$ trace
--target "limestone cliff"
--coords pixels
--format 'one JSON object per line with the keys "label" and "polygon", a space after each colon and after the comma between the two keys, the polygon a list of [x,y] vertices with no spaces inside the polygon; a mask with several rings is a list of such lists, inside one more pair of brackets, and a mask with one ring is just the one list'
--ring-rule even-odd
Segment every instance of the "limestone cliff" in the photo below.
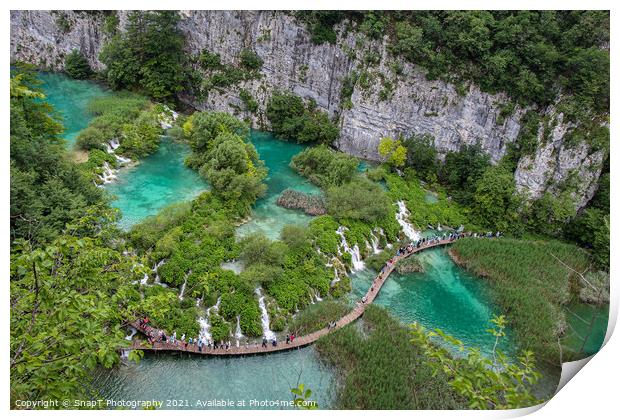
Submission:
{"label": "limestone cliff", "polygon": [[[305,27],[290,14],[266,11],[183,11],[179,27],[186,34],[188,54],[197,55],[204,49],[220,54],[223,63],[236,65],[241,48],[251,48],[263,59],[262,78],[244,82],[233,88],[210,92],[207,98],[199,99],[189,95],[182,96],[182,100],[198,109],[218,110],[243,114],[259,125],[267,124],[262,114],[271,91],[275,89],[290,90],[305,98],[313,98],[317,104],[339,120],[342,134],[334,145],[342,151],[371,160],[379,160],[377,145],[382,137],[426,133],[433,134],[439,154],[458,149],[461,145],[479,143],[495,162],[506,153],[508,144],[516,141],[525,109],[517,107],[508,115],[502,115],[502,105],[508,101],[505,95],[483,93],[477,86],[457,87],[445,82],[426,80],[424,70],[388,54],[385,42],[367,40],[344,23],[339,27],[337,44],[314,45]],[[102,69],[97,56],[106,39],[102,31],[104,14],[93,12],[62,12],[66,25],[58,25],[58,14],[46,11],[11,11],[11,59],[26,61],[55,70],[62,69],[65,55],[73,49],[80,49],[95,69]],[[582,208],[594,194],[604,155],[600,152],[591,152],[585,143],[569,148],[563,144],[565,133],[572,127],[562,122],[561,114],[554,118],[556,123],[550,138],[544,141],[541,133],[535,155],[522,157],[514,176],[518,187],[534,198],[563,184],[570,175],[576,182],[575,202]],[[245,88],[259,104],[259,111],[254,115],[244,113],[238,89]],[[343,83],[354,75],[359,76],[349,99],[341,96]],[[121,28],[127,15],[120,13]]]}

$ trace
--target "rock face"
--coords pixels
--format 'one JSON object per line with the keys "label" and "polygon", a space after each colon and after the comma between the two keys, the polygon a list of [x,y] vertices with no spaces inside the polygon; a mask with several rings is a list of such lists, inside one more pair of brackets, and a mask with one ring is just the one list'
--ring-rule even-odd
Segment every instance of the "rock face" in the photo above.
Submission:
{"label": "rock face", "polygon": [[[428,133],[434,136],[436,147],[440,154],[459,149],[462,145],[479,143],[495,163],[506,153],[508,145],[516,141],[525,109],[516,107],[510,115],[501,116],[501,107],[508,101],[504,94],[486,94],[474,85],[460,89],[446,82],[427,80],[423,70],[388,53],[385,41],[370,41],[343,24],[338,28],[339,36],[336,44],[314,45],[306,28],[290,14],[270,11],[182,11],[179,27],[186,35],[188,54],[197,55],[204,49],[220,54],[223,64],[238,65],[240,51],[244,48],[252,48],[263,59],[262,78],[241,82],[238,86],[210,92],[207,98],[200,99],[187,95],[180,98],[197,109],[230,112],[252,120],[255,124],[269,128],[263,113],[272,90],[290,90],[303,97],[315,99],[317,105],[339,120],[341,135],[334,145],[344,152],[370,160],[380,160],[377,149],[381,137]],[[104,15],[94,12],[63,12],[69,25],[68,31],[58,26],[56,13],[45,11],[11,11],[11,59],[25,61],[56,70],[62,69],[65,55],[73,49],[80,49],[95,70],[103,68],[97,57],[106,39],[102,32]],[[590,200],[595,191],[603,157],[602,152],[590,152],[585,143],[570,150],[564,144],[564,136],[570,127],[562,123],[560,115],[550,140],[545,144],[541,141],[534,157],[522,157],[515,175],[516,185],[534,199],[546,191],[553,191],[570,176],[577,180],[576,204],[581,208]],[[245,112],[238,88],[246,89],[258,103],[259,110],[255,115]],[[355,74],[359,77],[349,98],[341,96],[343,84]],[[126,19],[126,12],[119,15],[122,28]]]}
{"label": "rock face", "polygon": [[57,71],[63,70],[65,56],[75,49],[79,50],[88,60],[93,69],[100,70],[104,67],[97,58],[99,51],[105,40],[102,31],[104,15],[98,12],[50,11],[11,11],[11,60],[18,60],[34,64],[42,68]]}

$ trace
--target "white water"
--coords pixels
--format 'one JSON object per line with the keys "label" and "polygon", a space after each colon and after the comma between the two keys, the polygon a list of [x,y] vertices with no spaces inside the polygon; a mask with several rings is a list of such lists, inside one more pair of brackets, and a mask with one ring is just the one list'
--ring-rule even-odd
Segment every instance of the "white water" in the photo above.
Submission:
{"label": "white water", "polygon": [[179,299],[179,300],[183,300],[184,299],[184,295],[187,282],[188,275],[189,273],[184,276],[184,282],[180,290]]}
{"label": "white water", "polygon": [[237,321],[235,333],[236,342],[236,346],[239,347],[240,341],[244,336],[242,333],[242,331],[240,325],[240,317],[241,316],[237,315]]}
{"label": "white water", "polygon": [[261,322],[263,331],[263,335],[266,339],[270,341],[276,337],[274,333],[270,330],[269,326],[270,322],[267,310],[264,299],[265,299],[263,295],[260,287],[255,289],[255,293],[256,293],[259,299],[259,305],[261,312]]}
{"label": "white water", "polygon": [[210,316],[213,310],[217,312],[219,310],[219,306],[221,302],[221,297],[219,297],[215,305],[207,309],[205,317],[199,317],[198,321],[200,325],[200,335],[206,340],[211,340],[212,338],[210,331],[211,324],[210,323]]}
{"label": "white water", "polygon": [[[105,145],[107,153],[115,157],[120,166],[126,165],[131,162],[131,159],[116,154],[115,150],[121,145],[117,139],[113,139],[106,143]],[[103,174],[98,176],[102,182],[102,185],[108,184],[115,181],[117,179],[117,175],[118,169],[112,168],[108,162],[104,162],[103,167]]]}
{"label": "white water", "polygon": [[233,271],[234,273],[239,274],[243,271],[244,267],[243,263],[241,261],[235,260],[231,260],[233,261],[228,261],[221,263],[221,268],[227,270]]}
{"label": "white water", "polygon": [[338,269],[334,268],[334,279],[331,281],[330,286],[333,286],[340,281],[340,276],[339,278],[337,270]]}
{"label": "white water", "polygon": [[374,254],[377,254],[381,252],[381,250],[379,246],[379,238],[373,233],[375,232],[371,232],[371,247]]}
{"label": "white water", "polygon": [[352,249],[347,242],[344,233],[347,229],[346,227],[340,225],[336,232],[341,238],[341,242],[339,251],[340,253],[347,252],[351,255],[352,259],[352,272],[363,270],[365,266],[364,262],[362,260],[359,248],[357,244],[354,245]]}
{"label": "white water", "polygon": [[412,241],[416,241],[420,239],[420,234],[412,226],[409,221],[409,212],[403,200],[396,202],[399,208],[399,212],[396,214],[396,218],[402,229],[406,237]]}
{"label": "white water", "polygon": [[99,177],[102,183],[102,185],[108,184],[113,182],[117,179],[116,170],[111,167],[108,162],[104,162],[103,167],[103,172]]}
{"label": "white water", "polygon": [[130,327],[130,332],[125,338],[125,340],[131,341],[133,337],[137,332],[136,328]]}
{"label": "white water", "polygon": [[170,129],[178,117],[178,113],[170,109],[168,106],[164,105],[164,112],[160,113],[158,117],[159,118],[160,126],[164,129]]}
{"label": "white water", "polygon": [[165,259],[160,261],[154,266],[154,267],[152,270],[155,274],[154,284],[159,285],[163,287],[168,287],[164,282],[163,284],[160,280],[160,277],[158,273],[158,269],[165,263]]}

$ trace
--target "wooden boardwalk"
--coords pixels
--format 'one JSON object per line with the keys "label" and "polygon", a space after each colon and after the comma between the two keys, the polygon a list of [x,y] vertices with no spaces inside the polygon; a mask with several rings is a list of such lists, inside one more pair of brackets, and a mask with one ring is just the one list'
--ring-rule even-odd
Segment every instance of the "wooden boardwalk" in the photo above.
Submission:
{"label": "wooden boardwalk", "polygon": [[[304,336],[296,337],[293,343],[278,342],[274,347],[271,342],[267,342],[267,347],[262,347],[262,344],[251,344],[247,346],[241,343],[238,348],[234,344],[227,349],[203,347],[200,353],[197,344],[186,345],[178,341],[174,344],[167,342],[156,342],[152,345],[147,342],[135,341],[129,349],[134,350],[176,352],[180,352],[218,356],[234,356],[270,353],[300,348],[311,344],[330,333],[348,325],[362,316],[367,306],[373,302],[385,282],[394,269],[397,262],[408,257],[413,254],[424,250],[452,243],[455,239],[448,239],[422,245],[398,257],[393,257],[393,264],[387,264],[374,280],[370,288],[362,300],[357,302],[353,310],[338,320],[333,328],[324,328]],[[138,331],[146,335],[153,331],[157,332],[161,331],[148,326],[142,327],[138,320],[128,323]]]}

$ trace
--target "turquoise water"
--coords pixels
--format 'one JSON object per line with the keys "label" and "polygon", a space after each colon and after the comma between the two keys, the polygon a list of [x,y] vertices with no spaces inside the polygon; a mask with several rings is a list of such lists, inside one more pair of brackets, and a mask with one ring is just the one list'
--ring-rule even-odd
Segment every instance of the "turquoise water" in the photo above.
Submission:
{"label": "turquoise water", "polygon": [[91,81],[79,80],[74,80],[61,73],[54,73],[40,72],[37,76],[43,83],[41,86],[47,96],[46,101],[54,107],[62,118],[65,129],[63,136],[67,141],[70,147],[72,147],[78,134],[82,129],[86,128],[93,116],[88,110],[88,104],[92,99],[109,95],[111,93],[104,87]]}
{"label": "turquoise water", "polygon": [[268,178],[266,179],[267,189],[265,196],[258,200],[253,210],[252,219],[247,223],[238,228],[237,233],[240,237],[257,232],[262,232],[271,239],[278,239],[284,225],[289,224],[306,226],[312,218],[301,211],[287,209],[277,206],[276,201],[280,193],[288,188],[307,193],[318,194],[322,191],[314,185],[291,169],[289,165],[292,157],[300,152],[306,147],[291,141],[278,140],[269,133],[257,131],[251,131],[251,141],[256,148],[269,170]]}
{"label": "turquoise water", "polygon": [[562,341],[564,346],[573,352],[577,353],[581,352],[587,356],[594,354],[599,351],[604,341],[608,325],[609,305],[598,306],[594,306],[579,302],[575,302],[566,306],[565,311],[567,316],[568,330]]}
{"label": "turquoise water", "polygon": [[[488,321],[496,314],[502,313],[493,304],[483,282],[457,266],[446,252],[446,248],[442,247],[421,252],[412,258],[419,258],[425,270],[425,273],[411,273],[403,275],[394,272],[383,286],[375,302],[389,309],[391,313],[404,323],[418,322],[430,329],[438,328],[464,342],[466,346],[480,348],[486,355],[490,354],[494,344],[494,338],[485,331],[493,325]],[[356,274],[352,279],[352,295],[358,299],[366,293],[376,273],[369,270],[365,270]],[[513,342],[510,331],[506,339],[499,348],[507,354],[514,354]]]}
{"label": "turquoise water", "polygon": [[257,409],[262,408],[279,409],[279,406],[263,407],[250,406],[250,400],[267,401],[290,400],[290,389],[301,383],[312,390],[312,399],[318,403],[320,408],[326,408],[332,400],[335,384],[332,372],[320,362],[313,347],[308,347],[295,351],[278,353],[267,356],[258,356],[227,358],[209,358],[184,355],[147,355],[139,364],[131,363],[116,369],[101,372],[95,379],[105,399],[118,400],[159,400],[178,399],[187,400],[188,406],[176,408],[196,408],[196,401],[200,400],[205,401],[219,399],[238,401],[246,401],[246,406],[227,407],[239,409]]}
{"label": "turquoise water", "polygon": [[[321,364],[313,347],[298,351],[245,358],[204,358],[173,355],[148,355],[138,364],[130,363],[114,370],[102,372],[97,381],[106,397],[116,399],[167,399],[208,400],[221,398],[271,400],[288,399],[290,387],[296,384],[301,370],[300,382],[310,386],[321,407],[328,407],[335,381],[332,371]],[[463,341],[466,345],[479,347],[488,353],[494,341],[485,331],[490,326],[488,321],[497,310],[492,303],[483,283],[456,266],[443,250],[429,250],[420,255],[427,272],[391,276],[384,286],[376,302],[388,308],[397,318],[406,323],[418,321],[429,328],[439,328]],[[138,166],[121,169],[118,181],[105,187],[118,198],[112,203],[123,212],[121,226],[127,228],[170,203],[187,200],[207,188],[207,184],[194,172],[184,166],[183,161],[189,151],[186,146],[175,143],[165,136],[158,152],[142,160]],[[306,146],[278,140],[268,133],[253,131],[250,138],[269,169],[267,194],[258,201],[254,208],[251,221],[238,228],[240,237],[259,230],[275,240],[285,224],[305,225],[312,219],[301,211],[287,210],[274,204],[278,196],[286,187],[309,193],[320,193],[319,189],[297,174],[289,166],[290,159]],[[65,116],[66,136],[71,143],[92,117],[86,111],[86,103],[94,97],[108,93],[95,83],[70,80],[61,75],[41,74],[49,101]],[[373,274],[367,270],[354,275],[352,295],[360,297],[368,288]],[[512,352],[509,335],[509,343],[502,347],[508,354]]]}
{"label": "turquoise water", "polygon": [[208,188],[208,184],[194,171],[185,166],[184,159],[189,153],[188,146],[173,141],[168,137],[164,135],[157,152],[141,160],[139,164],[120,169],[117,182],[106,185],[106,189],[117,198],[111,204],[120,209],[122,214],[120,225],[126,229],[148,216],[156,214],[160,209],[172,203],[190,200]]}

